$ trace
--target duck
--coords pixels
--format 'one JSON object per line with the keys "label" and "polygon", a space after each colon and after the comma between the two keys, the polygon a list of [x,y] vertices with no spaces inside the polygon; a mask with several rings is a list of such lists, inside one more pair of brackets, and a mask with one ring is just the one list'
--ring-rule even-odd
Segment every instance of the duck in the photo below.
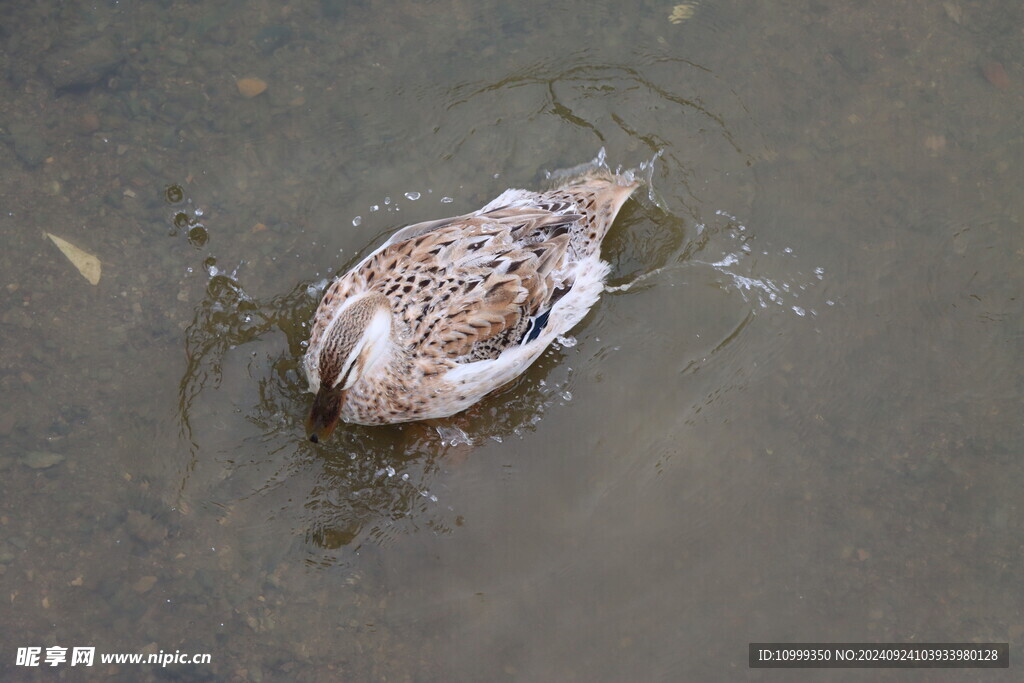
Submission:
{"label": "duck", "polygon": [[307,438],[316,444],[328,438],[340,422],[371,426],[441,419],[460,413],[520,376],[558,338],[577,326],[601,295],[611,266],[600,257],[601,244],[624,203],[644,181],[635,171],[610,171],[602,150],[592,162],[548,176],[554,183],[543,192],[510,188],[478,210],[468,214],[414,224],[401,229],[328,286],[310,324],[310,335],[302,363],[314,399],[306,423]]}

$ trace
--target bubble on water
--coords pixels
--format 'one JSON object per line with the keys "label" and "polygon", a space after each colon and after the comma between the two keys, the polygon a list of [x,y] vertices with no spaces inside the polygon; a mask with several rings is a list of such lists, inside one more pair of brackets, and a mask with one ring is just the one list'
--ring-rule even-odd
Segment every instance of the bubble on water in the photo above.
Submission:
{"label": "bubble on water", "polygon": [[571,401],[573,397],[571,392],[569,391],[563,391],[561,394],[561,398],[566,401]]}
{"label": "bubble on water", "polygon": [[555,339],[557,343],[564,348],[572,348],[577,344],[577,340],[572,336],[559,336]]}
{"label": "bubble on water", "polygon": [[447,196],[443,196],[441,200],[441,203],[446,204],[451,203],[455,200],[452,198]]}
{"label": "bubble on water", "polygon": [[404,196],[409,200],[414,201],[418,200],[422,196],[419,192],[412,191],[410,192],[406,192]]}
{"label": "bubble on water", "polygon": [[360,216],[355,216],[352,220],[352,225],[356,227],[360,226],[362,221],[362,217]]}
{"label": "bubble on water", "polygon": [[370,212],[375,212],[379,211],[380,208],[379,205],[371,205],[370,210]]}

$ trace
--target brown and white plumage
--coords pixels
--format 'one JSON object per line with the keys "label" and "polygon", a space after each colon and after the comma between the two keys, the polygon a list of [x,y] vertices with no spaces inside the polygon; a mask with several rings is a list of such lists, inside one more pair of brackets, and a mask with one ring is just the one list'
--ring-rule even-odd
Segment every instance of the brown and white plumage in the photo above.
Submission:
{"label": "brown and white plumage", "polygon": [[347,422],[374,425],[444,417],[460,412],[521,374],[555,338],[577,325],[598,298],[609,267],[600,257],[600,244],[623,203],[640,183],[630,173],[619,175],[609,172],[600,155],[591,166],[547,192],[508,190],[475,213],[405,227],[328,287],[314,317],[304,364],[311,391],[316,394],[306,430],[314,442],[329,435],[339,418]]}

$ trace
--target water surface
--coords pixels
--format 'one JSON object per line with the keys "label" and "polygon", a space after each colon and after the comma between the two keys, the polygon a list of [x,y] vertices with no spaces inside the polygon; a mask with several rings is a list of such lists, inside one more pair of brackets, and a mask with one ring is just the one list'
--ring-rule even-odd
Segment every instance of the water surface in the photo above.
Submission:
{"label": "water surface", "polygon": [[[1014,653],[1022,642],[1022,267],[1021,197],[1022,9],[1014,2],[862,3],[547,3],[180,3],[143,3],[45,3],[1,9],[0,139],[3,299],[0,305],[0,470],[0,581],[8,608],[0,625],[4,679],[46,679],[54,669],[16,666],[17,647],[94,646],[98,652],[210,652],[210,665],[96,665],[91,677],[244,680],[763,680],[773,676],[746,666],[749,641],[1008,641]],[[626,205],[605,245],[612,286],[585,321],[514,384],[445,427],[348,428],[318,447],[302,438],[310,398],[298,369],[309,320],[324,284],[401,225],[474,210],[509,186],[537,187],[547,170],[584,162],[604,146],[613,165],[633,166],[659,152],[652,193]],[[92,287],[42,233],[53,232],[101,259],[103,278]],[[789,672],[817,680],[906,680],[906,672]],[[929,671],[928,680],[1013,680],[1005,671]],[[267,91],[245,98],[236,79],[261,78]]]}

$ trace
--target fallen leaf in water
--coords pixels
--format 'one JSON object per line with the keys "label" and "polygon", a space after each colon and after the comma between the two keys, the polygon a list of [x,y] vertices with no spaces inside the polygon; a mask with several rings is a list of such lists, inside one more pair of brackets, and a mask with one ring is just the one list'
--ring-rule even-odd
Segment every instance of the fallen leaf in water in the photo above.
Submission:
{"label": "fallen leaf in water", "polygon": [[50,233],[44,233],[61,251],[72,263],[90,284],[97,285],[101,276],[101,262],[97,257],[82,250],[76,246],[57,236]]}
{"label": "fallen leaf in water", "polygon": [[954,22],[959,25],[963,23],[963,11],[959,3],[952,0],[945,0],[942,4],[947,16]]}

